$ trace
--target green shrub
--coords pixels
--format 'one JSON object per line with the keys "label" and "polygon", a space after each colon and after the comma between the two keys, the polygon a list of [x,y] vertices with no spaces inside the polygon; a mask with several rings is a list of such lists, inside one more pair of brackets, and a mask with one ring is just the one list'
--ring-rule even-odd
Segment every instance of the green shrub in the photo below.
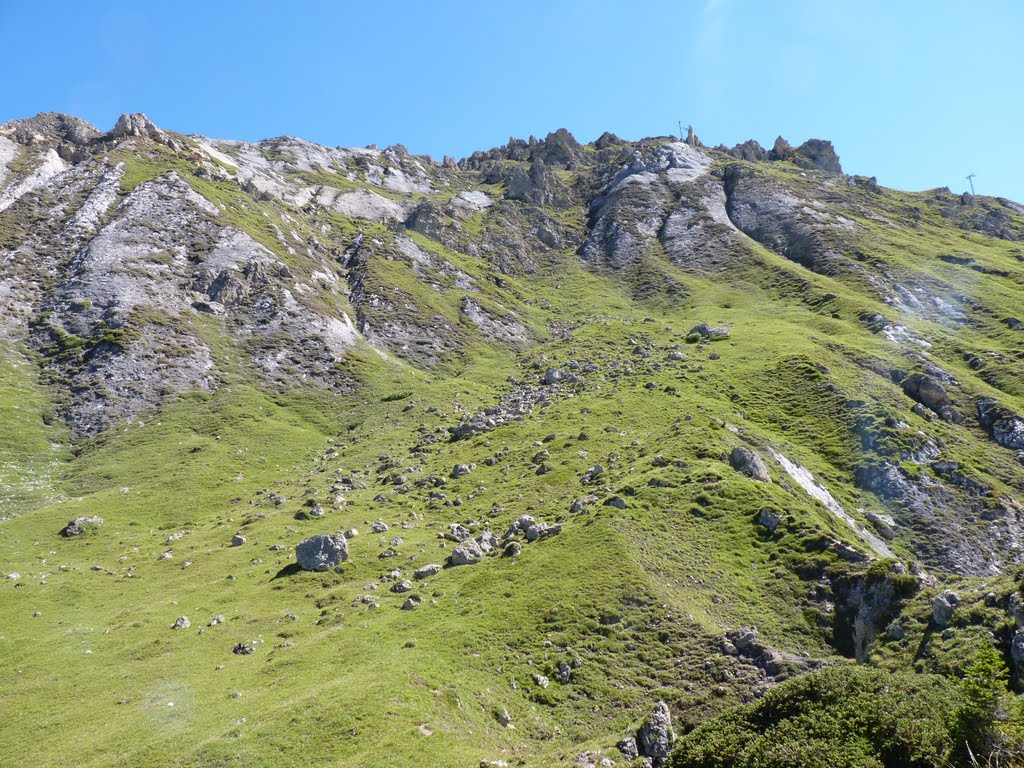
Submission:
{"label": "green shrub", "polygon": [[699,727],[681,739],[672,757],[672,768],[927,768],[941,764],[955,751],[955,733],[948,725],[960,706],[961,697],[956,684],[941,676],[892,673],[861,666],[844,666],[821,669],[787,681],[770,691],[760,700],[737,708]]}
{"label": "green shrub", "polygon": [[1001,699],[1007,692],[1007,671],[1000,653],[990,646],[985,646],[977,653],[969,666],[960,685],[961,701],[953,716],[952,727],[958,738],[958,743],[967,743],[975,755],[989,754],[998,742],[998,719]]}

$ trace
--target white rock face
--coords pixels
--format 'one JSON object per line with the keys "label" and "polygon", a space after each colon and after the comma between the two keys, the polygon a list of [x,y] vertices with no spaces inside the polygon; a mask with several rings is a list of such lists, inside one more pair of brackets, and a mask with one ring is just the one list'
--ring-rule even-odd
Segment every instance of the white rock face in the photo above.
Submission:
{"label": "white rock face", "polygon": [[487,193],[480,191],[464,191],[452,198],[451,203],[456,206],[464,208],[473,211],[482,211],[494,205],[494,201]]}
{"label": "white rock face", "polygon": [[19,155],[19,146],[14,142],[4,136],[0,136],[0,188],[2,190],[8,175],[7,166]]}
{"label": "white rock face", "polygon": [[68,165],[51,147],[42,156],[42,162],[30,175],[21,181],[12,185],[0,192],[0,212],[9,207],[22,196],[45,186],[53,178],[68,169]]}
{"label": "white rock face", "polygon": [[325,318],[324,337],[331,351],[338,355],[350,349],[357,341],[359,334],[347,312],[342,312],[342,318]]}
{"label": "white rock face", "polygon": [[831,514],[842,521],[879,555],[883,557],[894,557],[892,550],[879,538],[858,524],[854,518],[850,516],[828,490],[817,482],[811,473],[804,467],[792,461],[776,450],[770,449],[773,455],[790,477],[811,496],[821,502]]}
{"label": "white rock face", "polygon": [[230,229],[218,242],[204,260],[204,265],[214,270],[239,269],[247,264],[259,261],[271,263],[274,270],[278,269],[281,265],[275,254],[246,233],[236,229]]}
{"label": "white rock face", "polygon": [[475,324],[484,335],[499,340],[509,342],[522,342],[530,337],[529,331],[521,323],[510,317],[497,317],[487,312],[478,304],[468,297],[464,297],[461,307],[462,313]]}
{"label": "white rock face", "polygon": [[[349,217],[375,221],[404,221],[411,211],[411,203],[400,203],[389,199],[368,190],[358,190],[339,194],[329,203],[335,211]],[[317,200],[321,203],[321,195],[334,196],[330,193],[338,191],[323,188],[317,196]]]}
{"label": "white rock face", "polygon": [[220,163],[237,169],[238,165],[237,161],[232,157],[219,150],[214,144],[216,143],[202,137],[194,137],[196,142],[203,151],[212,158]]}
{"label": "white rock face", "polygon": [[90,234],[96,230],[102,216],[107,213],[117,200],[120,190],[120,184],[125,172],[124,163],[119,163],[105,171],[98,184],[75,215],[70,224],[72,228],[82,235]]}
{"label": "white rock face", "polygon": [[390,167],[384,170],[382,184],[385,188],[406,194],[417,193],[430,193],[434,191],[433,186],[428,177],[421,172],[416,175],[410,174],[397,167]]}
{"label": "white rock face", "polygon": [[656,183],[663,173],[670,185],[677,185],[695,180],[707,172],[711,164],[711,159],[701,151],[682,142],[671,142],[657,148],[653,154],[646,158],[635,157],[631,164],[618,172],[610,187],[613,192],[632,184],[650,185]]}

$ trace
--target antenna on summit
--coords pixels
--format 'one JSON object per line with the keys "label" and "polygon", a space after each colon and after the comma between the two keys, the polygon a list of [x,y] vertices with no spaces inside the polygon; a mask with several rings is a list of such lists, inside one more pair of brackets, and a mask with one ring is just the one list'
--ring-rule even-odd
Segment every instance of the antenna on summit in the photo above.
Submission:
{"label": "antenna on summit", "polygon": [[969,182],[970,184],[972,197],[975,194],[973,184],[973,178],[977,175],[973,173],[970,173],[966,178]]}
{"label": "antenna on summit", "polygon": [[678,121],[678,125],[679,137],[680,141],[684,141],[684,134],[682,120]]}

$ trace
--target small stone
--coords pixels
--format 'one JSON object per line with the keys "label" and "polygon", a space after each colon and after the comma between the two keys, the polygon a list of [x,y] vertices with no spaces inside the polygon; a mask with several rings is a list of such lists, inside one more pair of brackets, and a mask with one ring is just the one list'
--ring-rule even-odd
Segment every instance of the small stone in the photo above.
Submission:
{"label": "small stone", "polygon": [[232,547],[240,547],[246,543],[247,539],[239,534],[237,534],[232,537],[231,544]]}
{"label": "small stone", "polygon": [[191,626],[191,622],[187,616],[181,616],[176,620],[172,626],[172,629],[176,630],[181,629],[187,629]]}

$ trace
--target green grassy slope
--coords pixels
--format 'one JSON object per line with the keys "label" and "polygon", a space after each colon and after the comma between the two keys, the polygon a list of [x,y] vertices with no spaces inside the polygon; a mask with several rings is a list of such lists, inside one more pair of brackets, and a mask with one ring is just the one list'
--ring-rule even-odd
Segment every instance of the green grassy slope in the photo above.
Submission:
{"label": "green grassy slope", "polygon": [[[244,193],[236,182],[198,179],[183,156],[152,147],[148,153],[114,152],[128,164],[121,193],[172,169],[307,282],[321,265],[282,244],[275,227],[322,240],[336,262],[359,232],[375,243],[364,272],[366,290],[392,297],[393,306],[359,306],[370,323],[402,319],[447,343],[435,362],[357,342],[337,372],[353,385],[339,393],[305,384],[277,392],[263,385],[229,323],[207,315],[188,321],[215,358],[219,390],[187,392],[92,439],[73,441],[54,417],[57,393],[38,384],[37,361],[13,344],[0,347],[0,578],[0,624],[0,765],[163,766],[462,766],[500,759],[511,765],[571,765],[583,751],[607,749],[632,732],[655,700],[669,703],[681,733],[765,692],[765,674],[722,650],[724,633],[749,625],[786,660],[786,673],[851,662],[837,583],[869,577],[858,553],[875,561],[873,577],[912,586],[891,604],[908,633],[870,644],[867,664],[957,677],[968,655],[989,644],[1006,650],[1014,629],[1005,609],[1015,576],[911,578],[786,472],[773,450],[805,468],[859,526],[874,532],[867,513],[892,512],[892,502],[857,485],[864,465],[889,459],[924,488],[940,480],[928,461],[907,456],[930,441],[984,489],[982,506],[955,522],[971,535],[1014,529],[1010,516],[988,515],[996,503],[1022,491],[1017,458],[984,436],[971,411],[978,396],[992,396],[1019,413],[1024,407],[1018,376],[1023,343],[1002,317],[1024,315],[1014,244],[958,228],[933,211],[930,196],[819,188],[786,165],[763,171],[778,183],[820,195],[857,225],[837,236],[838,248],[863,250],[901,281],[949,298],[968,293],[978,305],[964,322],[901,310],[855,281],[814,271],[742,235],[728,266],[714,273],[695,272],[654,248],[632,272],[582,264],[576,251],[588,217],[585,204],[542,210],[567,230],[565,246],[543,249],[535,272],[499,275],[489,258],[396,226],[356,221],[314,206],[300,210]],[[407,611],[387,572],[443,563],[455,544],[440,537],[455,522],[500,534],[522,513],[563,526],[561,533],[523,546],[522,554],[447,569],[412,586],[422,605]],[[919,415],[890,372],[924,365],[865,319],[879,314],[930,340],[929,360],[960,380],[949,392],[967,419],[960,425]],[[529,414],[463,440],[450,440],[448,430],[511,393],[537,386],[550,368],[580,371],[581,383],[547,388]],[[307,536],[355,529],[348,559],[337,572],[307,573],[295,568],[294,546]],[[515,344],[492,340],[459,312],[465,295],[493,314],[514,317],[534,337]],[[942,533],[901,519],[886,547],[908,564],[942,544]],[[945,585],[970,595],[947,636],[929,623],[930,600]],[[729,465],[737,446],[758,451],[773,482],[756,482]],[[319,288],[303,298],[320,311],[356,315],[356,299]],[[105,524],[89,535],[63,539],[59,529],[79,515],[99,515]],[[425,276],[397,247],[407,236],[439,265]],[[462,220],[460,233],[472,241],[503,215],[491,210]],[[436,200],[461,187],[502,191],[477,172],[452,171],[453,186]],[[731,329],[722,340],[703,342],[688,333],[700,322]],[[558,172],[570,189],[597,183],[587,169]],[[967,253],[984,273],[938,256]],[[764,509],[782,521],[773,533],[756,521]],[[954,684],[928,679],[920,684],[929,697]],[[584,485],[584,474],[597,464],[606,472]],[[306,174],[304,180],[331,184],[332,174]],[[450,477],[461,463],[476,465],[467,476]]]}

